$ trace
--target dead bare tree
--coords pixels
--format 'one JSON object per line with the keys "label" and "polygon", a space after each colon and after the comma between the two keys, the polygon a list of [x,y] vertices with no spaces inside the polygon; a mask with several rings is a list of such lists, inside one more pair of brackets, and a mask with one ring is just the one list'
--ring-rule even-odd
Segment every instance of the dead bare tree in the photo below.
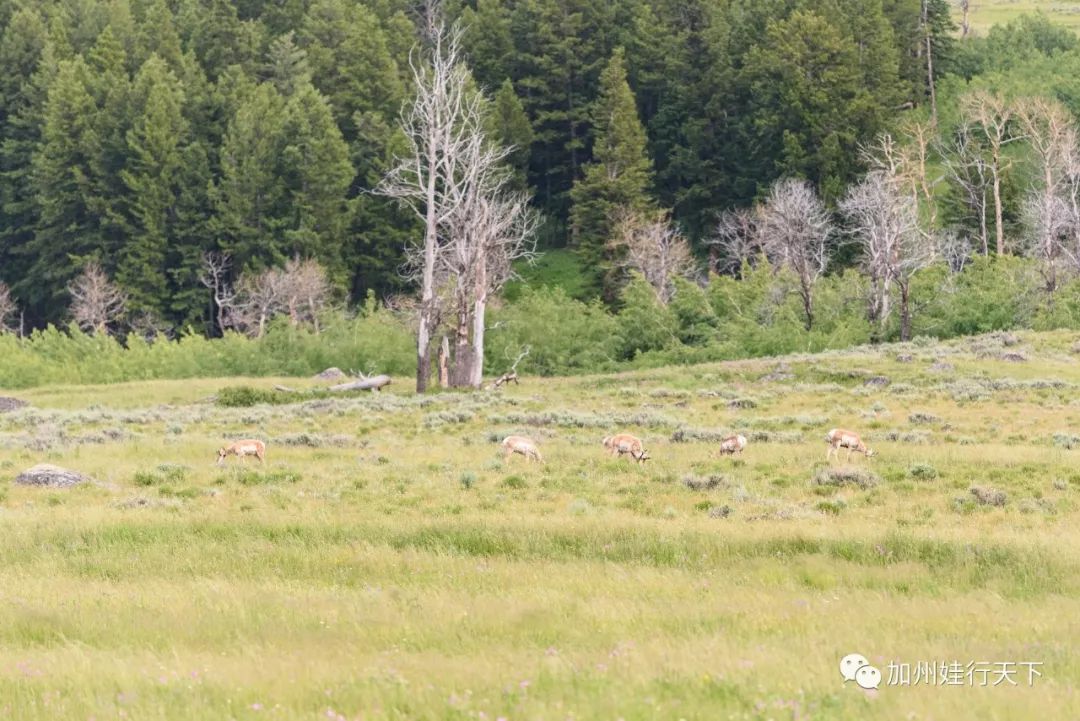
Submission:
{"label": "dead bare tree", "polygon": [[1076,128],[1069,111],[1058,101],[1040,97],[1022,99],[1016,104],[1018,121],[1033,152],[1037,180],[1030,189],[1023,208],[1023,215],[1030,232],[1025,249],[1027,254],[1038,259],[1048,295],[1053,296],[1058,286],[1062,263],[1072,245],[1068,240],[1073,236],[1075,196],[1071,188],[1071,171],[1079,151]]}
{"label": "dead bare tree", "polygon": [[483,133],[483,97],[471,89],[468,72],[462,59],[460,28],[447,29],[436,13],[439,3],[428,3],[425,7],[428,47],[410,54],[410,67],[415,88],[414,100],[402,111],[401,126],[408,148],[378,185],[374,192],[395,199],[409,207],[423,221],[424,235],[407,268],[420,285],[417,336],[417,393],[426,391],[431,370],[431,340],[436,324],[436,274],[437,258],[445,238],[440,232],[461,196],[446,192],[453,179],[460,176],[462,154],[477,133]]}
{"label": "dead bare tree", "polygon": [[512,275],[512,261],[535,256],[535,233],[539,219],[525,195],[510,191],[511,174],[503,161],[511,149],[492,142],[480,128],[476,128],[469,142],[462,147],[456,172],[447,175],[445,193],[452,201],[442,231],[446,240],[437,256],[436,276],[445,277],[452,290],[452,314],[455,320],[453,366],[449,374],[450,386],[480,388],[482,380],[487,308],[491,295],[497,292]]}
{"label": "dead bare tree", "polygon": [[1002,255],[1006,252],[1004,236],[1003,215],[1003,204],[1001,192],[1002,175],[1013,163],[1003,152],[1005,146],[1022,138],[1014,130],[1015,122],[1013,105],[1002,95],[991,91],[978,90],[961,97],[961,114],[964,121],[981,131],[981,140],[987,147],[994,209],[996,249],[997,254]]}
{"label": "dead bare tree", "polygon": [[255,273],[244,273],[237,283],[235,292],[226,305],[226,325],[239,329],[255,337],[263,337],[268,322],[277,315],[286,314],[293,325],[309,324],[318,331],[318,319],[328,302],[331,292],[331,285],[323,267],[315,261],[295,258],[286,263],[285,268],[271,268]]}
{"label": "dead bare tree", "polygon": [[962,39],[967,38],[970,31],[970,21],[969,17],[970,9],[970,0],[959,0],[959,8],[961,11],[961,22],[960,27]]}
{"label": "dead bare tree", "polygon": [[13,332],[17,329],[11,325],[12,318],[16,313],[18,309],[15,301],[11,294],[9,286],[0,280],[0,332]]}
{"label": "dead bare tree", "polygon": [[762,252],[757,216],[752,208],[736,208],[724,211],[720,214],[712,238],[706,241],[710,249],[710,272],[722,272],[734,275],[739,272],[744,262],[753,262]]}
{"label": "dead bare tree", "polygon": [[284,307],[293,325],[310,324],[317,334],[320,330],[319,318],[329,303],[332,292],[332,287],[325,269],[316,260],[293,258],[286,262],[285,268],[280,271],[281,276],[280,285]]}
{"label": "dead bare tree", "polygon": [[941,155],[948,175],[956,186],[960,189],[964,204],[977,221],[979,230],[979,247],[982,255],[989,255],[989,234],[987,221],[991,180],[990,161],[975,137],[973,126],[970,122],[961,122],[948,146],[941,149]]}
{"label": "dead bare tree", "polygon": [[95,260],[89,262],[85,267],[82,274],[67,287],[72,299],[70,309],[73,319],[83,331],[99,334],[107,333],[109,325],[121,318],[125,312],[127,297],[121,290],[110,281],[99,263]]}
{"label": "dead bare tree", "polygon": [[839,207],[850,223],[851,231],[863,250],[864,263],[871,280],[872,296],[870,306],[872,320],[879,326],[879,337],[883,337],[891,312],[891,296],[894,284],[899,295],[901,322],[901,340],[906,341],[911,339],[910,291],[912,278],[915,272],[929,265],[935,257],[934,247],[919,226],[918,211],[914,200],[904,188],[904,180],[881,170],[871,171],[859,184],[851,188]]}
{"label": "dead bare tree", "polygon": [[968,239],[956,233],[955,230],[950,229],[940,233],[937,242],[938,251],[951,273],[956,274],[962,272],[972,255],[973,250]]}
{"label": "dead bare tree", "polygon": [[674,295],[673,281],[677,277],[691,277],[697,272],[697,265],[687,240],[672,222],[668,213],[643,214],[633,211],[625,210],[617,214],[614,237],[612,245],[617,252],[612,254],[621,259],[620,263],[627,270],[640,272],[653,288],[659,300],[666,305]]}
{"label": "dead bare tree", "polygon": [[212,252],[203,252],[199,282],[211,291],[217,329],[222,332],[226,329],[229,310],[233,305],[236,299],[237,291],[229,281],[232,263],[231,258],[227,253]]}
{"label": "dead bare tree", "polygon": [[284,298],[281,275],[272,268],[258,273],[246,273],[241,276],[237,284],[237,297],[228,310],[227,324],[243,331],[256,338],[260,338],[264,335],[267,323],[283,308]]}
{"label": "dead bare tree", "polygon": [[925,232],[929,235],[935,233],[937,226],[937,206],[934,188],[941,182],[941,178],[931,178],[928,171],[931,151],[938,135],[932,122],[916,121],[903,122],[899,131],[903,138],[902,143],[887,132],[877,136],[874,141],[861,148],[861,154],[869,169],[885,171],[898,180],[919,206],[925,209]]}
{"label": "dead bare tree", "polygon": [[813,295],[815,283],[824,273],[828,264],[828,248],[833,229],[824,205],[808,182],[800,179],[788,178],[776,181],[761,209],[760,230],[763,248],[771,263],[778,268],[787,267],[796,275],[804,311],[807,331],[813,327]]}

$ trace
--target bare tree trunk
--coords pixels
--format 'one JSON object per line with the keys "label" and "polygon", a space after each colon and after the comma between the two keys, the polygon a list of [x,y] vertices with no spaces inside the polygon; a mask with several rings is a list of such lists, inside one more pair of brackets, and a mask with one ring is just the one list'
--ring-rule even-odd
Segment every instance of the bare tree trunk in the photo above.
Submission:
{"label": "bare tree trunk", "polygon": [[466,300],[458,304],[454,346],[453,365],[450,374],[451,387],[463,387],[469,384],[472,354],[469,341],[470,312],[471,308]]}
{"label": "bare tree trunk", "polygon": [[996,251],[998,255],[1004,255],[1005,251],[1004,244],[1003,215],[1001,193],[1000,171],[999,164],[999,156],[996,152],[993,157],[992,173],[993,179],[993,190],[995,214]]}
{"label": "bare tree trunk", "polygon": [[980,234],[983,257],[988,256],[989,252],[988,247],[989,238],[987,225],[986,210],[985,186],[982,192],[982,203],[980,209]]}
{"label": "bare tree trunk", "polygon": [[936,92],[933,68],[933,51],[932,36],[930,30],[928,19],[928,5],[926,0],[923,0],[922,5],[923,19],[923,28],[925,35],[926,59],[928,87],[930,96],[931,112],[931,121],[936,127],[937,121]]}
{"label": "bare tree trunk", "polygon": [[970,31],[969,13],[970,9],[970,0],[960,0],[960,8],[962,12],[961,29],[961,37],[962,39],[967,37]]}
{"label": "bare tree trunk", "polygon": [[477,389],[481,389],[483,374],[486,312],[488,279],[487,278],[486,259],[481,259],[477,270],[476,287],[476,295],[473,313],[473,356],[470,371],[469,385]]}
{"label": "bare tree trunk", "polygon": [[449,358],[449,342],[447,337],[443,336],[438,353],[438,363],[439,382],[441,388],[449,388],[449,372],[448,368]]}
{"label": "bare tree trunk", "polygon": [[907,282],[899,283],[901,307],[900,309],[901,319],[900,338],[901,342],[906,342],[911,340],[912,330],[912,322],[910,310],[910,284]]}
{"label": "bare tree trunk", "polygon": [[801,295],[803,303],[805,316],[805,326],[807,331],[812,330],[813,324],[813,308],[812,285],[812,280],[805,278],[801,278]]}

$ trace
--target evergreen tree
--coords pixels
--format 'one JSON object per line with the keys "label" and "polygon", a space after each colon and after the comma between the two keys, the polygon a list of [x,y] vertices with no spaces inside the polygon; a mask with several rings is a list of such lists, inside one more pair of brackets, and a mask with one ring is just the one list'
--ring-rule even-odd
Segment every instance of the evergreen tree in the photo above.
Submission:
{"label": "evergreen tree", "polygon": [[149,0],[143,11],[142,21],[138,25],[133,60],[140,67],[152,55],[156,55],[163,60],[174,73],[181,74],[183,67],[183,53],[174,15],[166,0]]}
{"label": "evergreen tree", "polygon": [[306,52],[296,45],[293,31],[289,31],[274,40],[270,45],[264,70],[264,75],[283,97],[290,97],[296,92],[297,88],[310,83],[311,75],[307,62]]}
{"label": "evergreen tree", "polygon": [[282,263],[289,256],[282,239],[289,222],[288,193],[280,169],[281,152],[285,143],[285,101],[271,85],[263,84],[254,88],[247,97],[242,99],[229,123],[222,143],[220,177],[212,191],[216,213],[213,222],[223,249],[232,255],[238,268],[259,268]]}
{"label": "evergreen tree", "polygon": [[285,144],[281,157],[292,208],[291,226],[285,234],[289,254],[306,258],[317,258],[335,280],[343,281],[345,276],[343,261],[344,234],[349,225],[347,196],[354,172],[349,159],[348,147],[335,123],[328,103],[309,82],[299,89],[286,107]]}
{"label": "evergreen tree", "polygon": [[508,5],[500,0],[477,0],[475,9],[467,6],[460,15],[460,22],[465,31],[463,42],[468,51],[469,66],[474,76],[484,89],[493,89],[504,79],[513,57],[514,49]]}
{"label": "evergreen tree", "polygon": [[63,312],[65,288],[82,262],[100,250],[103,245],[98,214],[92,206],[93,192],[91,185],[92,168],[99,145],[95,125],[97,107],[89,88],[89,69],[81,57],[61,63],[50,86],[45,106],[41,141],[34,155],[31,181],[38,217],[33,239],[27,246],[27,255],[34,260],[13,288],[34,316],[55,322]]}
{"label": "evergreen tree", "polygon": [[0,42],[0,65],[6,69],[0,81],[0,198],[0,281],[15,283],[25,272],[28,257],[23,250],[31,238],[36,219],[30,179],[32,153],[40,138],[40,120],[48,83],[54,70],[45,22],[35,10],[23,8],[16,11],[7,24]]}
{"label": "evergreen tree", "polygon": [[600,93],[593,110],[595,129],[594,162],[585,168],[584,176],[574,185],[572,218],[574,246],[586,265],[599,274],[606,271],[605,250],[611,238],[614,223],[613,215],[618,209],[645,210],[651,205],[648,193],[652,180],[652,166],[647,155],[645,132],[638,118],[634,96],[627,82],[623,50],[617,49],[601,76]]}
{"label": "evergreen tree", "polygon": [[172,235],[178,176],[183,159],[181,144],[187,133],[186,122],[182,115],[183,95],[177,79],[158,56],[152,54],[135,78],[133,94],[134,126],[127,132],[128,166],[121,175],[128,192],[128,238],[118,263],[116,280],[127,292],[131,310],[148,311],[161,318],[167,310],[168,286],[166,259]]}
{"label": "evergreen tree", "polygon": [[496,139],[503,147],[512,147],[513,151],[507,158],[507,162],[514,171],[514,189],[524,192],[528,187],[528,168],[533,132],[529,119],[516,93],[510,80],[506,79],[494,96],[492,110],[496,128]]}
{"label": "evergreen tree", "polygon": [[742,72],[752,96],[751,115],[745,120],[754,131],[754,147],[764,182],[783,176],[803,177],[817,184],[827,199],[836,199],[859,169],[858,144],[860,139],[872,138],[880,128],[881,110],[860,79],[862,74],[859,53],[854,42],[824,18],[812,12],[795,11],[785,20],[770,22],[762,43],[749,52]]}
{"label": "evergreen tree", "polygon": [[[391,52],[386,35],[376,15],[362,5],[349,3],[345,0],[315,0],[305,18],[299,35],[300,43],[306,50],[313,83],[330,102],[337,122],[347,142],[352,143],[359,137],[355,114],[374,112],[387,119],[395,118],[405,94],[398,66]],[[380,144],[385,147],[386,138]]]}
{"label": "evergreen tree", "polygon": [[127,70],[127,53],[111,26],[106,26],[88,55],[89,89],[95,100],[96,110],[93,117],[94,135],[97,145],[92,152],[90,165],[88,206],[95,215],[101,230],[99,248],[106,262],[105,269],[111,276],[115,271],[115,266],[111,261],[117,257],[124,243],[125,227],[123,204],[126,190],[121,174],[126,165],[129,150],[127,135],[130,125],[130,81]]}

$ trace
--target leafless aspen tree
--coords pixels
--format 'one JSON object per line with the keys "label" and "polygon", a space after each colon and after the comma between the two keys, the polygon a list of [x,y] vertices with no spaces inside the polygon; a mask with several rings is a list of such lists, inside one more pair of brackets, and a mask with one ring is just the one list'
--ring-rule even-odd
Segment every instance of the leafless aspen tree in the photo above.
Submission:
{"label": "leafless aspen tree", "polygon": [[481,387],[486,326],[486,312],[490,296],[499,290],[512,275],[512,261],[532,257],[535,251],[535,233],[539,216],[529,207],[527,196],[509,191],[511,175],[502,162],[509,150],[494,145],[478,130],[471,146],[463,155],[463,175],[452,178],[448,190],[457,198],[444,226],[447,240],[438,257],[439,274],[448,276],[454,289],[453,312],[456,317],[454,361],[450,379],[451,386]]}
{"label": "leafless aspen tree", "polygon": [[512,260],[532,254],[536,217],[524,197],[509,192],[510,173],[503,165],[512,148],[501,147],[486,134],[486,102],[482,94],[471,89],[469,75],[460,54],[460,28],[447,29],[440,18],[440,3],[432,0],[423,7],[428,49],[411,57],[411,67],[416,88],[415,100],[403,111],[402,126],[410,150],[382,180],[375,192],[403,201],[424,221],[424,242],[407,250],[406,273],[419,282],[421,293],[417,331],[417,392],[426,390],[430,368],[431,339],[443,310],[439,302],[449,296],[456,322],[454,365],[450,384],[481,387],[486,311],[489,296],[509,278]]}
{"label": "leafless aspen tree", "polygon": [[431,340],[435,326],[436,276],[437,256],[445,239],[441,231],[461,197],[447,192],[452,179],[461,176],[461,156],[476,134],[483,132],[482,96],[470,90],[468,72],[463,61],[460,46],[461,31],[457,28],[449,29],[435,17],[438,3],[428,3],[426,14],[428,48],[411,54],[410,65],[416,92],[414,99],[402,112],[401,127],[408,144],[408,151],[384,177],[374,192],[399,200],[411,208],[424,223],[424,235],[410,268],[419,282],[421,292],[417,333],[417,392],[425,392],[431,368]]}
{"label": "leafless aspen tree", "polygon": [[828,247],[833,231],[826,208],[807,181],[790,178],[777,181],[761,209],[760,232],[764,251],[774,266],[790,268],[799,282],[799,292],[803,305],[807,331],[813,327],[813,294],[815,283],[825,272],[828,262]]}
{"label": "leafless aspen tree", "polygon": [[709,239],[711,271],[737,274],[742,266],[743,262],[753,262],[762,251],[758,226],[758,219],[753,208],[737,208],[722,212],[719,217],[713,237]]}
{"label": "leafless aspen tree", "polygon": [[973,251],[970,241],[966,238],[957,234],[954,230],[947,230],[939,234],[937,242],[937,249],[946,265],[953,274],[961,273],[970,259]]}
{"label": "leafless aspen tree", "polygon": [[989,166],[994,207],[996,251],[1000,256],[1006,252],[1004,239],[1003,210],[1001,191],[1002,175],[1012,163],[1003,153],[1004,146],[1021,138],[1013,132],[1014,111],[1011,103],[1001,94],[985,91],[976,91],[961,97],[961,116],[981,132],[981,139],[986,145],[989,157]]}
{"label": "leafless aspen tree", "polygon": [[631,211],[623,211],[617,219],[613,244],[620,252],[616,254],[624,268],[639,271],[654,289],[660,301],[666,305],[674,295],[674,279],[679,276],[690,277],[696,272],[697,266],[688,242],[666,213],[644,215]]}
{"label": "leafless aspen tree", "polygon": [[229,310],[236,300],[237,292],[229,280],[231,268],[231,258],[228,254],[216,252],[207,252],[202,255],[202,266],[199,278],[200,283],[211,290],[217,329],[222,332],[226,329]]}
{"label": "leafless aspen tree", "polygon": [[116,322],[124,314],[127,299],[125,294],[110,281],[97,261],[91,261],[85,267],[83,273],[67,287],[72,299],[70,309],[73,319],[82,330],[94,333],[107,333],[109,324]]}
{"label": "leafless aspen tree", "polygon": [[1059,281],[1060,266],[1072,244],[1069,237],[1073,236],[1075,196],[1071,191],[1071,171],[1079,150],[1076,129],[1069,111],[1057,101],[1038,97],[1023,100],[1017,104],[1017,117],[1033,153],[1038,180],[1030,190],[1023,208],[1024,217],[1030,233],[1026,247],[1028,254],[1038,259],[1044,279],[1046,291],[1051,295],[1056,291]]}
{"label": "leafless aspen tree", "polygon": [[318,317],[327,305],[331,291],[331,287],[325,271],[316,261],[295,258],[287,262],[284,268],[270,268],[257,273],[244,273],[238,282],[235,293],[226,306],[226,324],[256,337],[264,335],[268,322],[277,315],[286,314],[294,326],[303,323],[311,324],[318,332]]}
{"label": "leafless aspen tree", "polygon": [[982,255],[989,255],[989,235],[987,218],[989,210],[989,195],[991,191],[991,172],[989,159],[975,138],[972,123],[962,121],[948,147],[942,149],[946,171],[954,183],[961,191],[964,204],[977,221],[979,229],[979,248]]}
{"label": "leafless aspen tree", "polygon": [[293,325],[304,323],[310,324],[317,334],[320,330],[319,317],[328,304],[332,293],[332,288],[325,269],[317,261],[310,259],[304,260],[293,258],[287,262],[283,270],[278,271],[281,275],[281,287],[284,309]]}
{"label": "leafless aspen tree", "polygon": [[882,170],[896,178],[916,202],[925,208],[925,232],[933,235],[937,226],[937,205],[935,199],[934,188],[941,180],[930,178],[927,167],[936,136],[935,126],[929,122],[909,121],[901,125],[900,132],[906,142],[899,142],[888,133],[881,134],[870,144],[862,148],[862,155],[870,170]]}
{"label": "leafless aspen tree", "polygon": [[915,272],[931,263],[935,255],[933,245],[919,227],[917,207],[914,200],[903,188],[903,180],[881,170],[871,172],[858,184],[851,188],[840,205],[863,251],[865,265],[871,280],[871,317],[878,325],[880,334],[884,331],[891,313],[891,295],[894,284],[899,295],[901,322],[901,340],[911,340],[910,283]]}
{"label": "leafless aspen tree", "polygon": [[11,326],[11,320],[17,310],[15,301],[11,294],[10,289],[7,284],[0,281],[0,332],[12,332],[16,329]]}
{"label": "leafless aspen tree", "polygon": [[969,18],[970,10],[970,0],[959,0],[959,8],[961,11],[961,22],[960,26],[961,34],[961,38],[967,38],[970,31],[970,22]]}

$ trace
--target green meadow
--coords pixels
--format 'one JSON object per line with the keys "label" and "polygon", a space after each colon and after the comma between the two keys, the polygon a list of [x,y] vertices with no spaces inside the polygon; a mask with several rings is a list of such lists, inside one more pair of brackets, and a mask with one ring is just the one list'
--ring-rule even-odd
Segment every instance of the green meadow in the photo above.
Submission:
{"label": "green meadow", "polygon": [[[1080,2],[1061,0],[972,0],[969,15],[969,21],[972,29],[983,36],[994,24],[1005,24],[1024,14],[1042,12],[1052,21],[1075,30],[1080,28]],[[961,14],[957,6],[955,12],[956,23],[960,22]],[[959,4],[954,0],[954,7]]]}
{"label": "green meadow", "polygon": [[[412,394],[406,377],[379,394],[304,399],[316,380],[220,379],[41,388],[13,393],[31,404],[0,417],[0,717],[18,719],[612,719],[1063,719],[1080,717],[1080,505],[1080,368],[1076,333],[1020,333],[588,377],[534,378],[497,392]],[[888,664],[1037,662],[1040,677],[984,686],[889,685]],[[20,486],[13,477],[39,461],[70,467],[96,479],[67,490]],[[222,408],[214,396],[230,385],[272,389],[279,382],[301,390],[287,403]],[[877,456],[826,463],[825,433],[836,425],[858,431]],[[606,456],[599,440],[617,429],[639,434],[653,458],[643,466]],[[866,692],[839,674],[839,659],[860,652],[884,674],[879,690]],[[246,436],[267,441],[267,459],[214,465],[218,446]],[[502,458],[497,441],[512,431],[537,439],[547,463]],[[750,439],[743,457],[718,457],[716,439],[734,430]]]}

